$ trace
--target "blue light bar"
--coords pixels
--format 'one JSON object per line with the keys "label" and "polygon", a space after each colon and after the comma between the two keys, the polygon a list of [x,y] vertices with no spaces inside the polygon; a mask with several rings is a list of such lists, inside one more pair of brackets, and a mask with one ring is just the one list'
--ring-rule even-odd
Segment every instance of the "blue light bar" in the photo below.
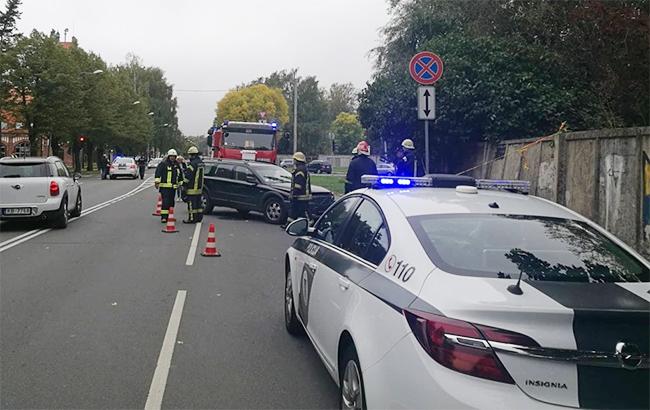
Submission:
{"label": "blue light bar", "polygon": [[385,185],[393,185],[395,181],[394,179],[390,178],[380,178],[379,181],[380,184]]}
{"label": "blue light bar", "polygon": [[412,182],[410,179],[402,178],[398,179],[397,180],[397,184],[403,186],[411,186]]}
{"label": "blue light bar", "polygon": [[363,175],[361,179],[362,184],[370,186],[374,188],[388,188],[397,186],[405,188],[408,187],[428,187],[432,186],[432,182],[431,178],[425,177],[390,177],[384,176],[380,177],[376,175]]}
{"label": "blue light bar", "polygon": [[278,127],[277,126],[277,124],[278,123],[275,122],[271,123],[271,126],[274,128]]}

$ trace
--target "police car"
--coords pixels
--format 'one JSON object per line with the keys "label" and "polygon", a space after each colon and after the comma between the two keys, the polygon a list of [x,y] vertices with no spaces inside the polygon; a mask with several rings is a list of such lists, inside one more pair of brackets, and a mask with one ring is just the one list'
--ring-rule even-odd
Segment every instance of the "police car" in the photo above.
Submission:
{"label": "police car", "polygon": [[650,296],[649,263],[631,248],[589,220],[568,209],[541,198],[526,195],[527,182],[476,180],[466,177],[432,175],[423,178],[363,177],[373,187],[356,191],[337,200],[311,228],[304,219],[292,222],[286,231],[297,238],[285,257],[285,326],[295,336],[305,331],[339,389],[341,408],[508,408],[512,409],[583,408],[648,408],[649,387],[648,366]]}

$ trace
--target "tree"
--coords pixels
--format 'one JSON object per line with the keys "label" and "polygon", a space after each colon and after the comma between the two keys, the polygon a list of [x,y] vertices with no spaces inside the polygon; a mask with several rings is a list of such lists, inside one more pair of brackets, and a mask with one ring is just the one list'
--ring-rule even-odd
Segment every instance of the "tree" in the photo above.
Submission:
{"label": "tree", "polygon": [[266,120],[275,120],[282,124],[288,122],[288,105],[281,91],[276,88],[271,88],[263,84],[256,85],[248,86],[228,92],[217,104],[217,123],[221,123],[225,120],[240,121],[250,121],[255,122],[262,119],[260,113],[264,111]]}
{"label": "tree", "polygon": [[330,130],[334,136],[334,140],[336,144],[336,148],[335,153],[349,155],[358,142],[364,138],[364,132],[356,114],[344,112],[341,112],[332,123]]}
{"label": "tree", "polygon": [[20,35],[20,34],[16,32],[16,24],[21,15],[19,10],[22,0],[8,0],[5,7],[5,11],[0,12],[0,52],[5,53]]}
{"label": "tree", "polygon": [[309,155],[315,155],[329,150],[330,139],[327,136],[329,125],[327,118],[327,104],[324,96],[324,92],[319,88],[318,81],[313,75],[302,80],[298,85],[298,110],[297,114],[298,122],[298,150],[302,151]]}
{"label": "tree", "polygon": [[331,85],[326,97],[328,109],[328,117],[329,121],[333,121],[337,116],[338,114],[343,112],[350,113],[355,112],[357,107],[357,96],[354,87],[351,83],[335,83]]}
{"label": "tree", "polygon": [[[415,117],[415,84],[404,70],[414,52],[427,49],[439,53],[445,62],[445,74],[437,85],[437,117],[433,131],[433,162],[443,171],[453,171],[466,143],[486,139],[497,141],[503,139],[545,135],[556,130],[560,122],[567,121],[572,129],[644,125],[650,122],[650,102],[646,95],[632,90],[647,90],[650,55],[648,20],[648,0],[624,0],[613,2],[601,0],[569,1],[531,0],[392,0],[392,19],[383,30],[384,44],[375,50],[377,61],[375,74],[360,95],[359,118],[373,140],[385,140],[392,149],[406,136],[415,137],[416,145],[423,146],[422,127]],[[604,55],[616,57],[599,58]]]}

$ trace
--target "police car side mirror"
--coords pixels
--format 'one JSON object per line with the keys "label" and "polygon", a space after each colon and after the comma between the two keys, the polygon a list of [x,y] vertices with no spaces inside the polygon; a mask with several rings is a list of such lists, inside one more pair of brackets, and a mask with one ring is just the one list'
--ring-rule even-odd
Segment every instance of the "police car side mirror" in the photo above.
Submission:
{"label": "police car side mirror", "polygon": [[309,230],[309,221],[305,218],[299,218],[288,225],[285,230],[289,235],[294,236],[303,236],[308,234]]}

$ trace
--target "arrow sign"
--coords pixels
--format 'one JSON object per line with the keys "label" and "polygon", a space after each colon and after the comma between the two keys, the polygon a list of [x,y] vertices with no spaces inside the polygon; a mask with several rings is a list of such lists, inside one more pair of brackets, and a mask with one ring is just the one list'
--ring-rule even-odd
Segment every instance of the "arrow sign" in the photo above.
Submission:
{"label": "arrow sign", "polygon": [[435,119],[435,87],[427,86],[418,87],[418,119],[423,120],[430,120]]}

